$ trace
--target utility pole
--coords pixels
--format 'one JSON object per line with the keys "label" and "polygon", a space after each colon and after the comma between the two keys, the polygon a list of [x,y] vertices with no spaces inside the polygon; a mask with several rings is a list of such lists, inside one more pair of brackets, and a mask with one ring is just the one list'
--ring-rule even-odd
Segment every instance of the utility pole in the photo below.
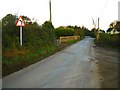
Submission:
{"label": "utility pole", "polygon": [[99,16],[98,18],[98,27],[96,37],[97,41],[98,40],[100,36],[99,33]]}
{"label": "utility pole", "polygon": [[118,21],[120,21],[120,0],[118,3]]}
{"label": "utility pole", "polygon": [[98,31],[99,29],[99,16],[98,18]]}
{"label": "utility pole", "polygon": [[50,14],[50,22],[52,22],[52,15],[51,4],[51,0],[49,0],[49,4]]}

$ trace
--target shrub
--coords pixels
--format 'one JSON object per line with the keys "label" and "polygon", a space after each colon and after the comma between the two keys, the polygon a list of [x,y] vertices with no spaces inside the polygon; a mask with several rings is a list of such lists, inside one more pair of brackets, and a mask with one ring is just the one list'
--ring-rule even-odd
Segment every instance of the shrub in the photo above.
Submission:
{"label": "shrub", "polygon": [[61,36],[73,36],[74,33],[74,29],[73,28],[65,27],[59,27],[55,29],[55,33],[57,38],[59,38]]}
{"label": "shrub", "polygon": [[111,34],[102,33],[101,32],[100,37],[99,39],[95,41],[96,44],[100,46],[105,46],[115,48],[119,48],[120,46],[120,39],[119,38],[120,34],[110,35]]}

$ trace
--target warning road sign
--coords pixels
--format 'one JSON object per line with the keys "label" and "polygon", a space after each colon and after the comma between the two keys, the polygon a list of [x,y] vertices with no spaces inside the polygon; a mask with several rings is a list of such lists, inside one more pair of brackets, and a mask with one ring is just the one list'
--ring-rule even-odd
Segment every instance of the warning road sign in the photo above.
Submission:
{"label": "warning road sign", "polygon": [[25,26],[24,19],[23,21],[22,17],[21,15],[16,23],[16,26],[20,26],[20,44],[22,47],[22,27]]}
{"label": "warning road sign", "polygon": [[22,17],[21,15],[16,23],[16,26],[25,26],[24,19],[23,21]]}

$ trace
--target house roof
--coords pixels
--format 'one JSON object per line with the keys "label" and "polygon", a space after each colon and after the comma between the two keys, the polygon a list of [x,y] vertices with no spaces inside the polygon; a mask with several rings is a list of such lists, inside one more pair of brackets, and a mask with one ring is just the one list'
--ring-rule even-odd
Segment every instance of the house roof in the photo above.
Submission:
{"label": "house roof", "polygon": [[120,28],[116,28],[117,31],[120,32]]}
{"label": "house roof", "polygon": [[112,31],[113,28],[108,28],[107,32],[108,32]]}
{"label": "house roof", "polygon": [[[108,32],[111,32],[114,28],[110,28],[106,31]],[[115,28],[115,31],[116,29],[119,33],[120,32],[120,28]]]}

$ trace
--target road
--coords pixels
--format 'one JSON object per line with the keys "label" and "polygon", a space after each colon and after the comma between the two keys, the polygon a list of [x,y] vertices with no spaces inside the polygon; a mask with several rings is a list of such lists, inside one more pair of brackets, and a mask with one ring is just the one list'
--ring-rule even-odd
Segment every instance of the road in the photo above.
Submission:
{"label": "road", "polygon": [[45,59],[40,62],[34,64],[24,69],[14,73],[10,75],[3,78],[3,88],[98,88],[100,87],[99,82],[99,76],[97,73],[97,67],[93,59],[94,55],[94,51],[92,47],[93,45],[93,40],[95,39],[88,37],[84,38],[86,39],[80,41],[53,55]]}

